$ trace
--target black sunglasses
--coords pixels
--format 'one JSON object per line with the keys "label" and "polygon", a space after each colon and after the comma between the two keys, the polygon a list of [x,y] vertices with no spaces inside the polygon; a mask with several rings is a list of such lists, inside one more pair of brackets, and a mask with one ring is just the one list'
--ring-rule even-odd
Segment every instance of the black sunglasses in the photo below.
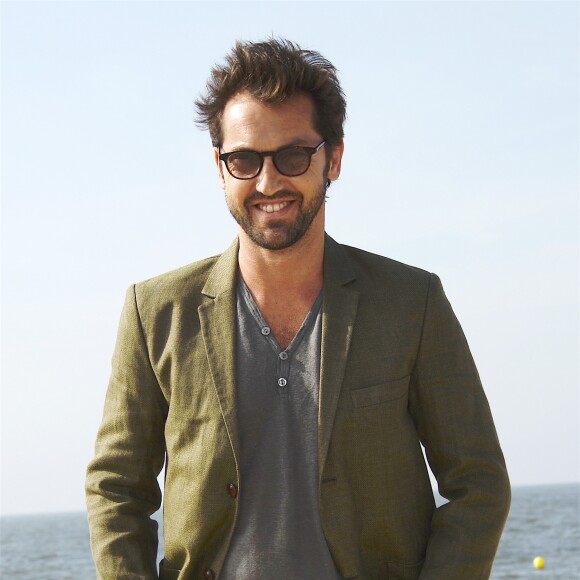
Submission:
{"label": "black sunglasses", "polygon": [[255,178],[262,170],[265,157],[271,157],[278,172],[285,176],[294,177],[302,175],[309,169],[312,156],[318,152],[326,142],[322,141],[318,146],[314,147],[297,146],[285,147],[275,151],[261,152],[250,150],[240,150],[220,154],[218,159],[224,162],[228,171],[233,178],[244,180]]}

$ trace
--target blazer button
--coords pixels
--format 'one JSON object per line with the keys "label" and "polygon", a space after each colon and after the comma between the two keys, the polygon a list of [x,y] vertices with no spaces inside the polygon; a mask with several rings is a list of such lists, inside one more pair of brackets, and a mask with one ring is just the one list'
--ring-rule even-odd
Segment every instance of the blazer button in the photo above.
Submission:
{"label": "blazer button", "polygon": [[207,580],[214,580],[215,576],[214,572],[210,569],[209,568],[204,571],[204,579]]}
{"label": "blazer button", "polygon": [[237,497],[238,491],[237,486],[233,483],[228,483],[227,488],[227,493],[231,496],[229,497],[235,498]]}

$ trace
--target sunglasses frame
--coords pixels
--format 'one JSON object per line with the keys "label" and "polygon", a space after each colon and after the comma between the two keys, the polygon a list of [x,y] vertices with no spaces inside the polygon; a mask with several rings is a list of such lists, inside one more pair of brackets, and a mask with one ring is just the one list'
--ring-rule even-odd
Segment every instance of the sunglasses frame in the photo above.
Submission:
{"label": "sunglasses frame", "polygon": [[[224,162],[228,172],[234,179],[245,180],[253,179],[259,175],[263,168],[265,157],[271,157],[276,170],[282,175],[289,177],[297,177],[307,172],[311,164],[312,158],[325,144],[327,140],[323,140],[320,144],[315,147],[295,146],[283,147],[275,151],[271,151],[261,152],[253,150],[238,150],[219,154],[218,159]],[[308,154],[308,164],[303,172],[291,175],[283,172],[279,167],[276,161],[276,155],[289,150],[299,150]],[[228,163],[230,156],[239,153],[251,153],[256,155],[260,158],[260,162],[258,170],[254,175],[247,177],[239,177],[233,174]]]}

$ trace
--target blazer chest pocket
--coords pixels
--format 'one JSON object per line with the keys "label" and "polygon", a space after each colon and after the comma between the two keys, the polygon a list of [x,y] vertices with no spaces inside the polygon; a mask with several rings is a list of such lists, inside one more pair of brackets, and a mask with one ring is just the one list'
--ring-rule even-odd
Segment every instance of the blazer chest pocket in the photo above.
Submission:
{"label": "blazer chest pocket", "polygon": [[355,408],[359,408],[371,406],[390,401],[399,399],[407,395],[410,376],[407,376],[400,379],[389,381],[379,384],[367,387],[351,390],[351,399]]}

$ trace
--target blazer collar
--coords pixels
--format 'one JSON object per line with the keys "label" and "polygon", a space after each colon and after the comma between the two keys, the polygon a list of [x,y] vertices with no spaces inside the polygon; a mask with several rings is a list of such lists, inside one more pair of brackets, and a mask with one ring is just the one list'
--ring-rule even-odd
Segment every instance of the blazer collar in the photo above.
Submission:
{"label": "blazer collar", "polygon": [[[238,264],[239,241],[237,237],[227,250],[220,255],[202,290],[202,294],[214,299],[221,294],[229,292],[235,289],[237,278]],[[356,279],[357,275],[355,267],[343,247],[327,234],[325,234],[324,265],[324,284],[338,285],[342,286]]]}
{"label": "blazer collar", "polygon": [[202,290],[202,294],[212,298],[217,298],[219,295],[234,291],[236,286],[238,267],[238,261],[239,241],[237,237],[226,251],[219,256],[213,268],[210,273]]}
{"label": "blazer collar", "polygon": [[357,271],[349,256],[343,247],[327,234],[325,234],[324,267],[324,284],[339,285],[345,285],[357,278]]}
{"label": "blazer collar", "polygon": [[[219,256],[202,290],[203,295],[214,298],[223,293],[233,290],[236,285],[238,265],[239,240],[237,237],[227,250]],[[325,233],[324,266],[324,284],[330,284],[345,285],[357,278],[357,272],[348,255],[340,244]]]}

